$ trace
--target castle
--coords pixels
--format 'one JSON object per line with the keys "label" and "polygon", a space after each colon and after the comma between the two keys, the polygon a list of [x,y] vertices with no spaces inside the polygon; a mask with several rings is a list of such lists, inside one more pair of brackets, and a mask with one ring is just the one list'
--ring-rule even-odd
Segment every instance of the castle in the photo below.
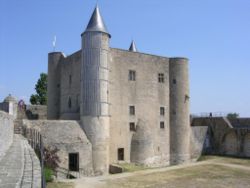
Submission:
{"label": "castle", "polygon": [[109,47],[109,42],[111,35],[108,31],[97,5],[85,30],[81,35],[82,48],[78,51],[66,57],[62,52],[55,52],[49,53],[48,60],[48,109],[47,114],[49,120],[77,120],[81,126],[92,146],[92,155],[93,169],[96,174],[102,174],[108,171],[109,164],[124,162],[132,162],[150,166],[166,166],[172,164],[178,164],[190,161],[190,150],[189,146],[190,138],[189,93],[188,59],[179,57],[170,58],[147,54],[138,52],[133,41],[128,51]]}

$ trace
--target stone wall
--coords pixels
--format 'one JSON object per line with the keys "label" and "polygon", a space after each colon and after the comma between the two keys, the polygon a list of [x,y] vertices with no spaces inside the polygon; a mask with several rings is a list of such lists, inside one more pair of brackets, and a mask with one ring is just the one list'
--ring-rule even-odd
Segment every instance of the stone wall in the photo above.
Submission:
{"label": "stone wall", "polygon": [[55,148],[59,149],[58,154],[60,159],[59,168],[68,170],[69,166],[69,153],[79,153],[79,170],[82,176],[87,176],[92,175],[93,171],[92,156],[92,146],[86,136],[84,132],[77,121],[51,120],[23,120],[23,126],[27,128],[32,128],[38,130],[41,134],[43,136],[44,146],[47,147]]}
{"label": "stone wall", "polygon": [[204,118],[194,118],[192,122],[192,126],[199,126],[208,127],[206,139],[206,143],[203,148],[203,152],[207,154],[225,155],[239,157],[250,157],[250,119],[246,118],[228,119],[224,117],[208,117]]}
{"label": "stone wall", "polygon": [[0,160],[2,157],[8,149],[12,143],[13,139],[14,129],[13,120],[13,116],[6,113],[2,111],[0,111]]}
{"label": "stone wall", "polygon": [[38,120],[39,119],[47,119],[47,106],[45,105],[27,105],[26,104],[25,109],[22,109],[18,108],[17,113],[17,119],[21,120],[22,119]]}
{"label": "stone wall", "polygon": [[82,51],[80,50],[69,56],[68,56],[61,61],[60,80],[60,113],[59,117],[60,119],[64,119],[79,120],[80,118],[80,83],[81,77],[80,79],[81,71],[81,57],[82,59],[81,53]]}
{"label": "stone wall", "polygon": [[[110,72],[109,103],[110,101],[110,162],[112,163],[123,162],[118,160],[118,148],[124,148],[124,162],[135,162],[152,166],[165,166],[169,164],[169,79],[169,58],[152,55],[111,48],[109,60]],[[129,70],[135,71],[135,80],[129,80]],[[135,106],[135,114],[132,116],[129,112],[129,106]],[[159,74],[164,74],[164,82],[159,82],[158,78]],[[130,122],[135,123],[136,128],[134,131],[130,129]],[[160,107],[163,107],[165,112],[163,116],[160,113]],[[164,128],[160,128],[160,122],[164,122]]]}

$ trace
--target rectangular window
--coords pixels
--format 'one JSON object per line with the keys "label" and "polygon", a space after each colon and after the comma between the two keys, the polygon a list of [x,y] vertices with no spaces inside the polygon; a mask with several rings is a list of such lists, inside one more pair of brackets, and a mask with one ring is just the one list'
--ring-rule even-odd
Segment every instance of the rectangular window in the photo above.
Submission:
{"label": "rectangular window", "polygon": [[135,106],[129,106],[129,114],[131,115],[135,115]]}
{"label": "rectangular window", "polygon": [[72,171],[79,171],[79,153],[69,153],[69,170]]}
{"label": "rectangular window", "polygon": [[160,115],[163,116],[165,115],[165,108],[164,107],[160,107]]}
{"label": "rectangular window", "polygon": [[129,70],[129,80],[131,81],[135,81],[136,79],[136,71],[132,70]]}
{"label": "rectangular window", "polygon": [[160,128],[162,129],[166,128],[165,127],[163,120],[161,123],[160,121]]}
{"label": "rectangular window", "polygon": [[124,148],[118,148],[118,160],[124,160]]}
{"label": "rectangular window", "polygon": [[130,122],[129,124],[130,128],[130,131],[136,131],[135,124],[134,122]]}
{"label": "rectangular window", "polygon": [[69,85],[71,85],[72,81],[72,75],[69,75]]}
{"label": "rectangular window", "polygon": [[164,74],[163,73],[159,73],[158,76],[158,82],[160,83],[164,83]]}

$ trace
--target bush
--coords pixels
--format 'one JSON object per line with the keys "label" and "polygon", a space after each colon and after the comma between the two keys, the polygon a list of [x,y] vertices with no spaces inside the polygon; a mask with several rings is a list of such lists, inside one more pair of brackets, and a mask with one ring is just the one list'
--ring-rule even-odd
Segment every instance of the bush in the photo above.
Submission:
{"label": "bush", "polygon": [[53,170],[48,167],[45,167],[44,170],[45,178],[46,182],[52,182],[53,180],[52,175],[53,177]]}

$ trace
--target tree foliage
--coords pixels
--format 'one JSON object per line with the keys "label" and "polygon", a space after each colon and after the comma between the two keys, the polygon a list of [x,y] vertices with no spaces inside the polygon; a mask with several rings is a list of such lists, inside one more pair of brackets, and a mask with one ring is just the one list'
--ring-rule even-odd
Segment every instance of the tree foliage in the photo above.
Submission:
{"label": "tree foliage", "polygon": [[47,103],[47,75],[46,73],[42,73],[41,72],[40,77],[37,82],[35,86],[36,94],[32,94],[30,98],[30,102],[31,104],[35,104],[38,105],[38,104],[42,105],[46,105]]}
{"label": "tree foliage", "polygon": [[237,113],[228,113],[227,116],[227,118],[231,119],[235,119],[239,117],[239,114]]}

